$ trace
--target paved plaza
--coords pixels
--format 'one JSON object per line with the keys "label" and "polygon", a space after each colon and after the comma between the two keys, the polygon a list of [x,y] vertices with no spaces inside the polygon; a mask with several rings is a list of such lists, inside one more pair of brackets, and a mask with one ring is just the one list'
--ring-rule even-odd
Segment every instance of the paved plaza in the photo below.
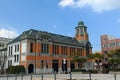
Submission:
{"label": "paved plaza", "polygon": [[[1,76],[0,79],[1,80],[38,80],[42,80],[41,75],[32,75],[32,79],[31,79],[31,75],[25,75],[24,74],[23,79],[20,77],[22,76],[19,76],[15,77],[15,75],[11,77],[8,77],[9,78],[7,79],[7,77],[6,77]],[[91,79],[94,80],[115,80],[114,74],[91,74]],[[89,75],[90,74],[72,74],[72,79],[75,80],[88,80],[90,78]],[[57,74],[56,76],[56,80],[69,80],[70,78],[70,74]],[[55,78],[54,74],[44,74],[43,76],[43,80],[55,80]],[[120,74],[116,74],[116,80],[120,80]]]}

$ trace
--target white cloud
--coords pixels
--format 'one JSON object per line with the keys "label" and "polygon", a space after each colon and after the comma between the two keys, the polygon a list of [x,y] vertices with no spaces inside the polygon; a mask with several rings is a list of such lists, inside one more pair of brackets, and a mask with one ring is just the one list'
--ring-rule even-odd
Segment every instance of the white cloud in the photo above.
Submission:
{"label": "white cloud", "polygon": [[110,10],[117,9],[119,8],[120,10],[120,0],[62,0],[59,2],[59,6],[64,7],[68,7],[66,6],[76,8],[90,7],[94,10],[93,11],[97,12],[101,12]]}
{"label": "white cloud", "polygon": [[76,5],[75,4],[74,0],[62,0],[59,4],[61,7],[72,6]]}
{"label": "white cloud", "polygon": [[1,28],[0,31],[0,37],[10,38],[14,38],[18,36],[18,33],[15,31],[17,30],[15,30],[11,28],[12,29],[7,29]]}

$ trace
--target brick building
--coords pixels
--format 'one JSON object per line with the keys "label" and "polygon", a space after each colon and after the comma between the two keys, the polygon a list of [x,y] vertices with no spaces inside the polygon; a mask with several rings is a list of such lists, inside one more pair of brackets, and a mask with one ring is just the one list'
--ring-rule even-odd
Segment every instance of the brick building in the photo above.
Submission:
{"label": "brick building", "polygon": [[117,49],[120,49],[120,38],[116,38],[110,35],[101,35],[101,44],[102,54],[107,54],[109,51]]}
{"label": "brick building", "polygon": [[85,56],[91,53],[92,51],[92,47],[90,42],[89,41],[88,33],[87,32],[87,28],[81,20],[75,28],[76,31],[75,36],[76,37],[70,37],[62,35],[51,33],[43,31],[39,31],[37,30],[31,29],[27,31],[25,31],[19,36],[8,44],[8,56],[7,61],[6,68],[11,65],[24,65],[25,68],[28,73],[33,73],[31,72],[39,73],[43,72],[47,73],[55,71],[59,72],[64,71],[71,71],[72,69],[76,69],[80,67],[79,63],[73,63],[71,57],[70,57],[73,52],[77,52],[80,54],[77,56]]}

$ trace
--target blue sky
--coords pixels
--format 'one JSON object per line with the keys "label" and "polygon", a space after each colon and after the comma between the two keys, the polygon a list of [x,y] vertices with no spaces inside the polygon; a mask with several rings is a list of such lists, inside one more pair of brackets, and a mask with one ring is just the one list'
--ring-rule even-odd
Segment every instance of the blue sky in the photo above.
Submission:
{"label": "blue sky", "polygon": [[120,0],[0,0],[0,35],[1,37],[5,37],[14,38],[20,34],[24,31],[31,29],[41,30],[63,35],[74,37],[75,35],[75,28],[80,20],[84,21],[84,23],[87,27],[87,28],[89,35],[90,42],[91,42],[93,47],[93,51],[99,51],[101,50],[100,41],[100,35],[107,34],[112,35],[118,38],[120,38]]}

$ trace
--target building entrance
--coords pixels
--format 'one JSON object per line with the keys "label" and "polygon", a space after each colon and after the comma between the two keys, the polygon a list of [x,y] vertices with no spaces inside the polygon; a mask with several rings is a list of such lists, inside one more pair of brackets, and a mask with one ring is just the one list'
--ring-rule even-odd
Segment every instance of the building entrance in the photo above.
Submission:
{"label": "building entrance", "polygon": [[71,65],[71,71],[73,71],[75,69],[75,65],[72,61],[70,65]]}
{"label": "building entrance", "polygon": [[28,69],[28,73],[33,73],[34,71],[34,65],[33,64],[29,64]]}
{"label": "building entrance", "polygon": [[55,73],[55,71],[58,72],[58,60],[53,60],[52,63],[52,68]]}

